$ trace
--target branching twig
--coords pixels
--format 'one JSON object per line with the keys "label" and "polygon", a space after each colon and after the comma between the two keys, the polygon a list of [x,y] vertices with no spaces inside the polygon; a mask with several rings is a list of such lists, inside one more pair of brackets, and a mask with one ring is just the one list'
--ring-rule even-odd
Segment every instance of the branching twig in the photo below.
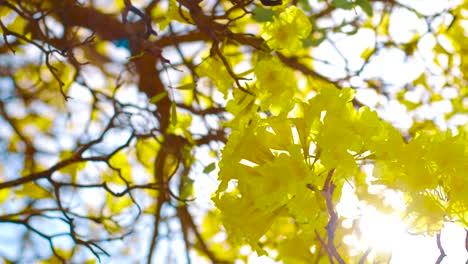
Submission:
{"label": "branching twig", "polygon": [[338,224],[338,216],[335,209],[333,202],[332,197],[335,187],[336,187],[332,181],[332,177],[336,169],[332,169],[328,174],[323,188],[321,192],[326,202],[327,208],[329,215],[329,221],[326,227],[328,237],[328,241],[327,245],[328,249],[333,257],[337,260],[339,264],[343,264],[345,263],[343,259],[340,255],[334,243],[335,232]]}
{"label": "branching twig", "polygon": [[438,247],[440,254],[438,258],[435,263],[438,264],[442,263],[442,261],[446,255],[446,254],[441,243],[441,233],[438,233],[436,236],[437,247]]}

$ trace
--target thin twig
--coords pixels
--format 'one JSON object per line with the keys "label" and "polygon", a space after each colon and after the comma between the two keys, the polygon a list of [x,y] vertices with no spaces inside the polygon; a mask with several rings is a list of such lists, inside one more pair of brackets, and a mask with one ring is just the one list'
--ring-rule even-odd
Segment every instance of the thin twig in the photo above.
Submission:
{"label": "thin twig", "polygon": [[441,243],[441,233],[438,233],[436,236],[437,247],[438,247],[440,254],[436,262],[434,263],[438,264],[442,263],[442,261],[446,255],[446,254]]}
{"label": "thin twig", "polygon": [[333,205],[332,197],[334,190],[336,186],[332,183],[332,177],[336,169],[332,169],[328,174],[323,188],[321,193],[325,199],[328,211],[330,218],[328,223],[326,227],[328,238],[328,249],[336,260],[337,260],[339,264],[343,264],[345,263],[343,259],[338,252],[337,248],[334,244],[334,240],[336,228],[338,224],[338,216],[335,210],[334,203]]}

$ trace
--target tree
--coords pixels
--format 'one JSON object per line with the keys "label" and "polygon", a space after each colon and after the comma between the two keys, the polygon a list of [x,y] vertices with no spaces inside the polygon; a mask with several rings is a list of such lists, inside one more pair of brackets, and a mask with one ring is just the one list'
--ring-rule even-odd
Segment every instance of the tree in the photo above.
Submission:
{"label": "tree", "polygon": [[[440,253],[438,264],[444,259],[445,251],[439,237],[444,222],[453,222],[467,228],[468,148],[466,120],[467,71],[466,28],[468,1],[455,4],[447,1],[436,12],[417,5],[416,1],[375,0],[291,1],[216,0],[196,1],[185,0],[149,1],[0,0],[1,53],[0,72],[0,100],[2,161],[0,179],[0,223],[6,232],[2,243],[13,249],[0,252],[5,262],[95,263],[116,258],[151,263],[168,257],[163,261],[228,263],[248,259],[243,250],[246,246],[259,255],[267,254],[286,263],[367,263],[372,247],[350,254],[353,245],[343,243],[345,236],[358,233],[357,225],[345,229],[341,223],[351,220],[356,224],[360,219],[344,216],[336,207],[343,199],[343,189],[349,187],[359,201],[385,211],[397,212],[409,223],[411,232],[429,235],[436,234]],[[211,193],[214,207],[200,202],[199,192],[210,184],[218,189]],[[398,126],[390,113],[395,105],[402,110],[410,125]],[[387,203],[388,193],[399,194],[407,207],[400,211]],[[377,71],[405,67],[417,65],[404,76],[389,76]],[[397,64],[380,65],[396,56],[403,59]],[[401,20],[416,27],[405,32]],[[442,113],[427,114],[428,110]]]}

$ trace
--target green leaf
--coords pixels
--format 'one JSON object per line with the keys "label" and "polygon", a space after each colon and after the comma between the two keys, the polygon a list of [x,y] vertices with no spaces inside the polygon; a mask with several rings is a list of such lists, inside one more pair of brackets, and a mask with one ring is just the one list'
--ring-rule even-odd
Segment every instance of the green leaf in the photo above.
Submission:
{"label": "green leaf", "polygon": [[254,72],[255,68],[252,68],[239,74],[237,74],[237,76],[242,77],[244,77]]}
{"label": "green leaf", "polygon": [[188,83],[190,84],[185,84],[177,87],[173,87],[176,89],[181,90],[194,90],[197,86],[197,84],[195,83]]}
{"label": "green leaf", "polygon": [[165,91],[156,95],[151,98],[150,98],[149,102],[155,104],[157,103],[167,96],[169,94]]}
{"label": "green leaf", "polygon": [[314,42],[311,38],[307,38],[303,40],[303,47],[307,48],[313,46]]}
{"label": "green leaf", "polygon": [[299,0],[298,2],[302,8],[304,10],[308,12],[313,12],[313,11],[308,0]]}
{"label": "green leaf", "polygon": [[216,163],[214,162],[212,163],[211,163],[204,168],[203,173],[206,173],[207,174],[211,172],[216,169]]}
{"label": "green leaf", "polygon": [[333,0],[332,3],[335,7],[340,8],[347,10],[349,10],[353,8],[353,3],[346,0]]}
{"label": "green leaf", "polygon": [[372,5],[367,1],[369,0],[356,0],[356,4],[361,7],[364,12],[369,16],[373,16],[373,12]]}
{"label": "green leaf", "polygon": [[[187,177],[184,177],[184,181],[182,189],[180,195],[180,199],[183,200],[187,200],[193,193],[193,190],[194,180],[191,179]],[[182,205],[184,203],[181,201]]]}
{"label": "green leaf", "polygon": [[273,21],[273,18],[275,14],[275,12],[270,9],[268,9],[261,7],[257,6],[252,12],[253,13],[252,17],[255,21],[260,22],[266,22]]}
{"label": "green leaf", "polygon": [[326,38],[326,36],[323,36],[319,38],[309,38],[304,40],[304,47],[309,47],[309,39],[310,39],[310,46],[316,47],[320,45]]}
{"label": "green leaf", "polygon": [[173,101],[171,104],[171,123],[174,127],[177,123],[177,118],[176,103]]}

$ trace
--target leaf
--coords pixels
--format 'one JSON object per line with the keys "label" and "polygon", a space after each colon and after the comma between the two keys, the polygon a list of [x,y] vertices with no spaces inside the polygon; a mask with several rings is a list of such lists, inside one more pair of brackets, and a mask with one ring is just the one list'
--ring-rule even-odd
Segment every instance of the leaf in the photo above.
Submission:
{"label": "leaf", "polygon": [[[318,38],[312,38],[310,39],[311,41],[310,45],[316,47],[320,45],[326,38],[326,36],[322,36]],[[308,42],[307,40],[309,39],[306,39],[305,42],[304,47],[308,47]]]}
{"label": "leaf", "polygon": [[165,91],[163,92],[158,94],[150,98],[149,102],[155,104],[162,100],[163,99],[168,95],[167,91]]}
{"label": "leaf", "polygon": [[[183,182],[184,182],[182,188],[180,195],[180,199],[182,200],[187,200],[193,193],[193,190],[194,180],[193,180],[188,177],[184,177]],[[180,202],[183,203],[182,201]]]}
{"label": "leaf", "polygon": [[27,182],[29,183],[24,184],[21,189],[15,191],[15,194],[19,196],[23,196],[32,198],[36,199],[53,198],[53,195],[47,190],[41,186],[36,184],[32,182]]}
{"label": "leaf", "polygon": [[176,126],[177,122],[177,116],[176,103],[173,101],[172,100],[171,107],[171,122],[172,126]]}
{"label": "leaf", "polygon": [[311,246],[311,242],[315,240],[311,238],[311,235],[306,236],[304,233],[298,234],[300,235],[291,236],[285,239],[281,240],[278,246],[278,252],[281,256],[284,262],[289,263],[294,263],[301,264],[310,263],[307,260],[313,259],[314,256],[310,249],[312,245]]}
{"label": "leaf", "polygon": [[[76,183],[77,173],[81,170],[85,168],[86,164],[85,162],[74,162],[58,170],[62,173],[67,174],[71,176],[72,183]],[[74,156],[74,152],[69,150],[65,150],[60,153],[60,159],[63,160],[70,159]]]}
{"label": "leaf", "polygon": [[111,220],[106,219],[103,221],[103,225],[106,230],[112,233],[114,233],[119,231],[123,228],[122,227],[118,225],[115,221],[111,221]]}
{"label": "leaf", "polygon": [[126,196],[120,197],[115,197],[109,194],[107,197],[106,205],[107,204],[108,205],[111,212],[111,213],[116,214],[117,214],[121,213],[124,209],[128,208],[133,205],[133,202],[130,197]]}
{"label": "leaf", "polygon": [[[70,259],[73,253],[72,251],[68,251],[63,249],[57,248],[55,248],[54,251],[58,256],[57,256],[54,254],[53,253],[49,259],[37,262],[35,263],[42,264],[55,264],[64,263],[63,259],[68,260],[66,259]],[[58,257],[59,255],[60,257],[60,258]]]}
{"label": "leaf", "polygon": [[10,193],[10,189],[4,188],[6,189],[1,189],[0,192],[0,204],[2,203],[9,197]]}
{"label": "leaf", "polygon": [[15,20],[8,26],[8,29],[12,31],[17,33],[22,34],[24,31],[25,25],[26,27],[27,20],[26,20],[21,16],[16,16]]}
{"label": "leaf", "polygon": [[136,59],[141,57],[146,53],[143,51],[139,52],[138,54],[134,55],[131,56],[126,59],[131,60]]}
{"label": "leaf", "polygon": [[164,30],[171,22],[176,21],[185,24],[192,24],[194,23],[190,13],[186,10],[178,6],[178,4],[176,0],[170,0],[168,8],[166,13],[164,19],[157,22],[158,25],[161,30]]}
{"label": "leaf", "polygon": [[360,6],[365,13],[369,16],[373,16],[373,12],[372,5],[367,1],[369,0],[356,0],[356,5]]}
{"label": "leaf", "polygon": [[[109,164],[112,166],[113,170],[113,176],[108,179],[112,182],[120,184],[123,183],[121,177],[122,177],[127,181],[131,181],[132,179],[132,168],[129,162],[127,155],[121,150],[113,155],[109,160]],[[119,174],[120,171],[120,176]]]}
{"label": "leaf", "polygon": [[274,18],[275,13],[273,10],[264,8],[259,6],[258,6],[251,12],[253,13],[252,17],[255,21],[260,22],[264,22],[273,21],[273,16]]}
{"label": "leaf", "polygon": [[241,73],[237,74],[238,77],[244,77],[254,72],[255,68],[252,68],[248,70]]}
{"label": "leaf", "polygon": [[303,40],[303,47],[306,48],[310,47],[314,45],[314,41],[310,38],[307,38]]}
{"label": "leaf", "polygon": [[52,121],[48,118],[44,116],[36,115],[32,115],[31,118],[31,123],[34,123],[39,129],[43,130],[47,130],[51,127],[52,123]]}
{"label": "leaf", "polygon": [[8,8],[4,6],[0,6],[0,17],[3,17],[9,13],[10,13],[11,10]]}
{"label": "leaf", "polygon": [[308,0],[300,0],[298,1],[299,5],[303,8],[302,9],[308,12],[313,12],[313,10]]}
{"label": "leaf", "polygon": [[360,57],[365,60],[367,61],[375,52],[375,49],[372,47],[368,47],[362,52]]}
{"label": "leaf", "polygon": [[234,84],[234,81],[227,70],[225,65],[219,58],[215,57],[207,57],[201,64],[196,67],[196,72],[199,77],[208,77],[214,84],[220,92],[224,94],[225,98],[227,98],[229,88]]}
{"label": "leaf", "polygon": [[194,90],[197,86],[197,84],[195,83],[188,83],[190,84],[185,84],[180,86],[174,87],[175,89],[182,90]]}
{"label": "leaf", "polygon": [[346,0],[333,0],[332,3],[335,7],[340,8],[347,10],[351,10],[353,7],[353,3]]}
{"label": "leaf", "polygon": [[206,173],[207,174],[211,172],[216,169],[216,163],[214,162],[212,163],[211,163],[204,168],[203,173]]}
{"label": "leaf", "polygon": [[160,145],[158,141],[154,138],[139,138],[135,145],[136,153],[136,157],[141,164],[147,168],[149,172],[153,172],[154,168],[154,157],[159,149]]}

